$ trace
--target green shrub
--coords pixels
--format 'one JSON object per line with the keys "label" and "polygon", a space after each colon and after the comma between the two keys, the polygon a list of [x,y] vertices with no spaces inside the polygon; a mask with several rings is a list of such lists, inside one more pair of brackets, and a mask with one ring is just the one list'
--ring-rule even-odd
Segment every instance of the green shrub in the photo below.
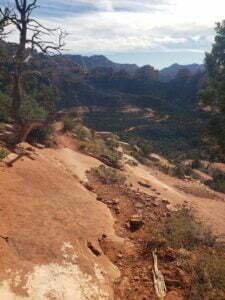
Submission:
{"label": "green shrub", "polygon": [[185,248],[189,250],[202,245],[209,246],[213,246],[215,242],[215,238],[209,229],[207,229],[195,218],[191,209],[186,207],[182,207],[178,209],[178,211],[173,213],[171,217],[168,217],[164,220],[161,231],[162,236],[166,239],[167,243],[170,247],[177,248]]}
{"label": "green shrub", "polygon": [[54,131],[54,127],[52,125],[48,125],[50,126],[34,128],[29,134],[27,138],[27,142],[32,143],[30,144],[34,143],[49,144],[49,142]]}
{"label": "green shrub", "polygon": [[81,142],[83,143],[80,143],[79,148],[80,151],[86,151],[87,147],[85,142]]}
{"label": "green shrub", "polygon": [[112,137],[113,138],[107,138],[105,142],[105,143],[107,146],[108,147],[112,150],[115,150],[119,145],[118,141],[117,139]]}
{"label": "green shrub", "polygon": [[78,113],[75,111],[70,111],[72,112],[68,112],[67,116],[69,117],[67,118],[74,119],[78,117]]}
{"label": "green shrub", "polygon": [[138,146],[140,149],[142,154],[146,157],[148,157],[154,150],[152,145],[146,142],[147,143],[139,143]]}
{"label": "green shrub", "polygon": [[121,167],[120,161],[122,157],[122,154],[120,152],[111,150],[109,150],[105,152],[102,157],[106,159],[111,165],[112,163],[112,166],[117,167]]}
{"label": "green shrub", "polygon": [[104,153],[106,146],[103,140],[101,139],[92,139],[88,141],[82,143],[81,145],[84,145],[81,147],[85,148],[86,151],[93,154],[97,156],[102,155],[100,154]]}
{"label": "green shrub", "polygon": [[184,176],[191,176],[192,174],[192,168],[190,166],[186,166],[181,164],[177,164],[173,171],[172,175],[175,177],[181,178],[182,179],[186,177]]}
{"label": "green shrub", "polygon": [[78,139],[82,140],[82,141],[86,140],[90,140],[92,137],[91,131],[86,127],[82,125],[79,125],[75,127],[74,130],[74,131],[77,135]]}
{"label": "green shrub", "polygon": [[212,173],[212,175],[213,179],[206,182],[207,185],[214,190],[224,193],[225,193],[225,173],[219,170],[214,170]]}
{"label": "green shrub", "polygon": [[185,176],[185,167],[181,165],[176,165],[178,166],[174,166],[176,167],[170,170],[173,172],[171,172],[172,174],[171,175],[175,177],[177,177],[183,179]]}
{"label": "green shrub", "polygon": [[100,165],[98,168],[94,169],[94,170],[101,181],[102,183],[107,184],[124,184],[125,180],[126,182],[126,177],[119,171],[110,167],[106,167],[105,165]]}
{"label": "green shrub", "polygon": [[144,165],[148,166],[152,166],[153,165],[151,161],[150,160],[139,153],[134,151],[133,151],[129,154],[132,156],[139,162]]}
{"label": "green shrub", "polygon": [[7,156],[7,152],[2,148],[0,146],[0,160],[2,160]]}
{"label": "green shrub", "polygon": [[195,159],[195,161],[194,159],[191,165],[191,168],[196,169],[201,169],[203,166],[200,160],[199,159]]}
{"label": "green shrub", "polygon": [[168,175],[182,179],[183,179],[187,176],[193,176],[193,171],[191,167],[190,166],[186,166],[179,163],[178,163],[173,167],[174,166],[163,165],[159,163],[155,163],[155,164],[159,170]]}
{"label": "green shrub", "polygon": [[0,108],[1,106],[0,113],[0,121],[5,122],[9,122],[10,120],[10,115],[11,103],[11,99],[6,95],[0,92]]}
{"label": "green shrub", "polygon": [[122,153],[121,153],[118,151],[110,149],[102,139],[97,138],[97,139],[94,138],[92,139],[82,143],[80,146],[80,149],[92,154],[101,160],[105,161],[108,164],[113,166],[114,167],[120,167],[120,161],[122,157]]}
{"label": "green shrub", "polygon": [[186,271],[191,275],[192,279],[192,283],[190,291],[189,299],[194,300],[208,299],[209,300],[221,300],[225,298],[221,296],[221,291],[225,293],[225,280],[224,282],[225,274],[225,260],[224,255],[220,255],[217,251],[212,252],[207,250],[202,249],[202,251],[196,254],[195,258],[194,258],[189,261],[183,266]]}
{"label": "green shrub", "polygon": [[72,131],[74,128],[75,127],[73,119],[67,117],[67,119],[66,117],[63,121],[63,131],[65,132]]}

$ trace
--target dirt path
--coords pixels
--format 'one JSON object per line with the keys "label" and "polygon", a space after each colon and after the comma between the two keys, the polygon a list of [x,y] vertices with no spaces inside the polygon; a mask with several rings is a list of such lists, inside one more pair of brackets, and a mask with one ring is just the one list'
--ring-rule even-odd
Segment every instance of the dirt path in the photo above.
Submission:
{"label": "dirt path", "polygon": [[[225,195],[223,194],[214,192],[204,185],[196,181],[186,181],[171,177],[153,169],[141,165],[136,167],[126,166],[126,170],[129,176],[129,181],[135,189],[138,189],[150,195],[157,195],[159,199],[163,199],[169,202],[171,207],[172,208],[185,202],[194,208],[197,214],[205,224],[211,227],[218,236],[225,236]],[[138,181],[147,181],[151,186],[151,188],[145,188],[138,183]]]}
{"label": "dirt path", "polygon": [[[145,166],[143,166],[131,167],[127,165],[126,168],[126,170],[129,175],[129,180],[132,182],[136,183],[137,181],[137,179],[142,180],[143,180],[150,183],[152,187],[158,190],[159,191],[163,191],[167,192],[171,195],[175,196],[176,197],[185,198],[180,192],[173,187],[167,184],[161,180],[150,174],[150,170],[149,169],[145,169]],[[140,189],[140,184],[139,187]]]}

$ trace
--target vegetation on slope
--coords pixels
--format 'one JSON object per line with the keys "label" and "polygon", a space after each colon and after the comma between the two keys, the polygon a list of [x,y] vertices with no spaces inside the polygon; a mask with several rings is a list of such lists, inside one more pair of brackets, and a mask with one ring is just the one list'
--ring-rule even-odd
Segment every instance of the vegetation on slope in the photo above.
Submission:
{"label": "vegetation on slope", "polygon": [[103,166],[105,165],[100,165],[98,168],[91,170],[101,181],[102,183],[107,184],[124,184],[126,177],[119,171],[115,169],[109,167]]}
{"label": "vegetation on slope", "polygon": [[[85,125],[100,132],[104,126],[106,131],[111,131],[121,136],[128,141],[133,138],[140,137],[149,141],[162,153],[167,155],[187,152],[199,148],[201,138],[204,133],[206,126],[207,114],[198,110],[196,94],[203,77],[202,73],[183,77],[178,76],[173,80],[166,83],[143,76],[136,77],[124,71],[118,71],[106,68],[95,68],[87,72],[66,57],[45,57],[36,53],[29,68],[38,70],[40,75],[35,75],[25,82],[25,92],[31,104],[25,108],[25,115],[29,110],[31,119],[45,119],[47,114],[52,111],[80,106],[86,106],[90,108],[90,112],[84,115]],[[5,77],[0,86],[1,95],[0,100],[2,107],[0,117],[2,121],[10,121],[9,107],[11,90],[10,82]],[[127,105],[138,107],[140,111],[136,113],[120,112]],[[15,46],[2,42],[0,46],[6,50],[6,55],[12,52]],[[156,112],[156,118],[144,117],[149,108]],[[95,112],[95,106],[104,111]],[[133,126],[134,130],[127,132]],[[0,69],[8,66],[1,65]]]}
{"label": "vegetation on slope", "polygon": [[213,45],[211,53],[207,53],[206,56],[205,62],[207,73],[207,84],[204,90],[201,91],[200,95],[200,99],[204,105],[210,106],[212,113],[212,118],[209,125],[209,131],[211,139],[211,144],[218,149],[217,154],[224,158],[225,150],[225,84],[224,80],[225,72],[225,63],[224,59],[225,41],[225,21],[220,22],[222,23],[217,23],[215,41]]}

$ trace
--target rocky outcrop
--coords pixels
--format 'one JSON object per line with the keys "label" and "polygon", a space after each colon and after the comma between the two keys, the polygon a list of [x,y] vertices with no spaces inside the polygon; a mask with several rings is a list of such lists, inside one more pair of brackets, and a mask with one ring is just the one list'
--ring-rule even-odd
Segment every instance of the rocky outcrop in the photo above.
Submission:
{"label": "rocky outcrop", "polygon": [[[73,156],[73,151],[42,149],[36,148],[37,159],[33,160],[28,156],[24,156],[16,161],[12,168],[1,169],[0,202],[0,249],[1,253],[0,262],[0,298],[5,300],[20,299],[46,300],[51,299],[63,300],[104,299],[114,299],[113,281],[121,275],[119,271],[102,252],[99,242],[102,235],[108,236],[111,240],[122,244],[123,240],[114,234],[114,220],[107,206],[95,200],[97,196],[83,187],[75,173],[78,162],[76,155]],[[96,163],[90,157],[86,167]],[[83,162],[83,179],[85,175],[85,159]],[[27,151],[27,144],[22,147]]]}

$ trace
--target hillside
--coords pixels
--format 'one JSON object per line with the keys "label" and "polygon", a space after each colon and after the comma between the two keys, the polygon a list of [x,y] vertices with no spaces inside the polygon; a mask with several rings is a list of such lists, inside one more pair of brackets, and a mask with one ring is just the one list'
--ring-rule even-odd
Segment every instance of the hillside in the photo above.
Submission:
{"label": "hillside", "polygon": [[[103,0],[59,1],[19,0],[11,0],[0,4],[0,262],[0,300],[225,300],[225,55],[225,20],[216,23],[213,45],[211,22],[222,13],[222,4],[217,6],[217,12],[206,2],[196,5],[194,13],[190,1],[123,1]],[[64,54],[73,52],[113,54],[119,59],[126,58],[123,63],[117,63],[102,55],[85,56]],[[195,63],[187,65],[175,63],[161,70],[154,69],[150,57],[156,65],[165,66],[174,61],[183,63],[204,60],[204,66]],[[125,63],[134,59],[142,65]],[[204,16],[198,13],[204,5]]]}
{"label": "hillside", "polygon": [[111,68],[116,71],[120,71],[123,70],[133,75],[138,68],[138,66],[134,64],[121,64],[113,62],[103,55],[95,55],[88,57],[89,56],[75,55],[65,55],[65,57],[69,59],[83,67],[86,70],[92,69],[100,67],[105,68]]}
{"label": "hillside", "polygon": [[177,76],[178,72],[182,70],[182,69],[186,69],[190,71],[192,75],[194,75],[198,73],[202,73],[206,70],[204,70],[204,65],[194,64],[184,65],[180,65],[176,63],[166,68],[164,68],[161,70],[160,71],[160,80],[167,82],[174,79]]}
{"label": "hillside", "polygon": [[[31,104],[24,105],[24,110],[30,114],[29,105],[32,105],[32,118],[39,118],[44,115],[50,110],[74,109],[82,112],[87,125],[93,129],[100,130],[103,126],[107,130],[117,133],[126,140],[137,138],[145,139],[164,155],[172,155],[176,157],[185,153],[193,153],[199,151],[207,124],[208,113],[201,110],[198,104],[199,101],[197,95],[204,83],[204,73],[178,75],[168,82],[161,82],[157,77],[157,71],[150,67],[139,68],[135,74],[128,73],[124,70],[118,70],[106,67],[95,67],[87,72],[78,64],[74,62],[69,58],[64,56],[47,57],[42,55],[36,55],[27,67],[28,72],[37,69],[40,75],[34,76],[26,81],[26,94],[33,99]],[[0,113],[0,121],[6,121],[9,114],[10,85],[7,78],[3,78],[0,88],[0,101],[2,109]],[[6,55],[12,51],[12,45],[4,44]],[[1,64],[2,70],[10,70],[12,66]]]}
{"label": "hillside", "polygon": [[[30,145],[26,143],[21,144],[1,162],[0,204],[2,213],[1,232],[1,249],[2,253],[0,278],[1,282],[0,292],[2,299],[55,299],[59,300],[90,299],[120,299],[137,300],[141,297],[145,299],[157,299],[152,275],[153,263],[151,257],[154,246],[158,248],[158,263],[164,277],[167,289],[165,300],[173,299],[189,299],[190,292],[200,293],[194,284],[201,285],[185,267],[185,265],[177,265],[181,257],[192,264],[191,251],[195,251],[195,260],[204,248],[205,254],[213,248],[199,244],[200,250],[180,249],[169,244],[163,246],[163,242],[153,229],[158,223],[171,222],[177,204],[184,204],[195,208],[195,217],[199,217],[204,224],[210,226],[216,236],[225,236],[224,227],[225,199],[224,195],[213,191],[195,179],[178,179],[162,173],[155,165],[131,164],[132,158],[124,153],[122,173],[126,178],[126,183],[106,182],[100,180],[93,168],[98,168],[103,162],[80,150],[80,145],[86,140],[80,140],[78,131],[63,133],[61,123],[56,123],[55,128],[53,149],[39,144]],[[213,293],[222,286],[218,282]],[[215,274],[210,273],[211,278],[215,281]],[[206,293],[212,293],[211,288]],[[224,295],[222,289],[219,294]]]}
{"label": "hillside", "polygon": [[[71,60],[82,67],[85,71],[97,68],[111,68],[116,71],[125,71],[130,74],[133,74],[141,68],[134,64],[122,64],[116,63],[108,59],[106,56],[102,55],[85,56],[79,55],[65,55],[63,56]],[[191,73],[193,75],[197,74],[199,71],[200,73],[204,72],[204,66],[198,64],[180,65],[176,63],[172,65],[163,69],[159,70],[159,79],[164,82],[167,82],[174,79],[180,70],[184,69],[188,69]],[[151,65],[151,61],[150,64],[148,65]]]}

